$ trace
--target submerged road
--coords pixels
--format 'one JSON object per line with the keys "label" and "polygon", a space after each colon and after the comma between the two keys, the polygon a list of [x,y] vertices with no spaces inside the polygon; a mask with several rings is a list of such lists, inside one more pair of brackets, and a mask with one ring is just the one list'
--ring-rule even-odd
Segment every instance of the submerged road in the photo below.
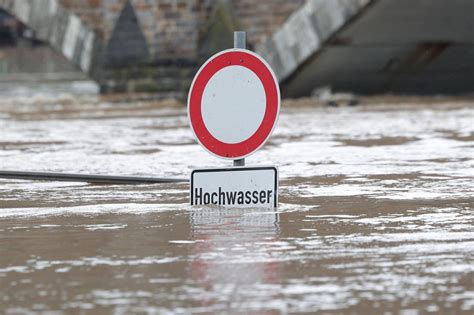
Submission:
{"label": "submerged road", "polygon": [[[381,100],[374,104],[337,108],[318,107],[311,101],[285,103],[275,132],[263,149],[247,159],[247,165],[278,165],[280,173],[280,206],[278,211],[223,209],[212,207],[193,208],[188,205],[188,183],[147,184],[138,186],[0,179],[0,312],[7,314],[53,313],[58,314],[174,314],[221,313],[270,314],[312,312],[378,314],[473,314],[474,303],[474,102],[469,100],[401,101],[387,105]],[[188,127],[184,108],[173,102],[109,102],[92,97],[63,96],[59,97],[9,97],[0,100],[0,169],[27,171],[129,175],[151,177],[188,177],[192,168],[230,165],[207,154],[196,144]]]}

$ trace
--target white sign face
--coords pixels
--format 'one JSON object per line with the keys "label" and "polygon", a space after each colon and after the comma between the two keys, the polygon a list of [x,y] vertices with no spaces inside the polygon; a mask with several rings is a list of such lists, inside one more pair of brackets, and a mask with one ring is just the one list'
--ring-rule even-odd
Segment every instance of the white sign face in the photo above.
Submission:
{"label": "white sign face", "polygon": [[203,93],[201,106],[202,116],[207,129],[218,140],[224,143],[235,144],[244,141],[252,136],[259,128],[263,120],[266,108],[266,97],[263,85],[255,73],[242,66],[237,65],[224,68],[220,70],[210,79],[205,88]]}
{"label": "white sign face", "polygon": [[191,177],[191,190],[190,199],[191,205],[215,205],[240,208],[277,208],[278,202],[278,172],[276,167],[240,167],[236,168],[230,168],[208,169],[193,170]]}

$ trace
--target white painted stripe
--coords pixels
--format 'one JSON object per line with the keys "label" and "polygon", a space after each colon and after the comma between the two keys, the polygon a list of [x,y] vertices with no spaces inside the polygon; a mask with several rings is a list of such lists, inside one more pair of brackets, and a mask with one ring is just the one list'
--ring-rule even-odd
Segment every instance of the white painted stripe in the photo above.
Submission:
{"label": "white painted stripe", "polygon": [[84,72],[88,72],[90,70],[92,58],[93,48],[94,36],[94,32],[90,31],[88,31],[84,40],[84,44],[80,59],[80,67]]}
{"label": "white painted stripe", "polygon": [[63,41],[62,49],[64,56],[68,59],[72,61],[76,45],[79,35],[81,24],[80,19],[76,15],[70,14],[68,18],[68,23]]}
{"label": "white painted stripe", "polygon": [[31,9],[31,7],[30,3],[26,0],[15,0],[13,3],[13,11],[15,16],[21,21],[26,24],[29,22],[29,18]]}
{"label": "white painted stripe", "polygon": [[57,0],[49,0],[48,7],[49,14],[52,16],[55,15],[58,9],[58,5]]}

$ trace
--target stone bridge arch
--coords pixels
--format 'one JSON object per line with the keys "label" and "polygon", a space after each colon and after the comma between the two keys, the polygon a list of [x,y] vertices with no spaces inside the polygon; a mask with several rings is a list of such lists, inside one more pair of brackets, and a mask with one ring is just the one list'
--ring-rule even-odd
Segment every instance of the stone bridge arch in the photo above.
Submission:
{"label": "stone bridge arch", "polygon": [[99,84],[101,92],[149,92],[168,93],[173,96],[184,97],[194,74],[202,61],[218,50],[232,47],[232,32],[238,30],[247,30],[248,47],[256,48],[258,43],[271,34],[286,20],[289,15],[304,4],[307,0],[262,0],[258,3],[252,0],[75,0],[0,0],[0,8],[15,17],[34,32],[36,38],[48,44]]}
{"label": "stone bridge arch", "polygon": [[25,0],[0,0],[0,7],[15,17],[35,32],[36,38],[47,43],[56,50],[63,54],[66,59],[93,78],[96,77],[96,73],[93,69],[96,62],[101,41],[93,30],[89,27],[75,14],[66,9],[56,0],[37,0],[33,1]]}

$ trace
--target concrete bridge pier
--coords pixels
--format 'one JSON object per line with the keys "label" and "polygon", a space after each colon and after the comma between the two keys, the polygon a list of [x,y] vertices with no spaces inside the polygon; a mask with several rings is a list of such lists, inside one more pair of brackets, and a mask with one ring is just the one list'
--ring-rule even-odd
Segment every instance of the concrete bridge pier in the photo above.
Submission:
{"label": "concrete bridge pier", "polygon": [[470,0],[328,0],[308,1],[291,15],[287,21],[270,37],[260,45],[258,51],[268,60],[275,70],[280,81],[283,94],[290,97],[309,95],[316,87],[331,86],[334,90],[365,94],[393,93],[398,94],[474,94],[474,1]]}

